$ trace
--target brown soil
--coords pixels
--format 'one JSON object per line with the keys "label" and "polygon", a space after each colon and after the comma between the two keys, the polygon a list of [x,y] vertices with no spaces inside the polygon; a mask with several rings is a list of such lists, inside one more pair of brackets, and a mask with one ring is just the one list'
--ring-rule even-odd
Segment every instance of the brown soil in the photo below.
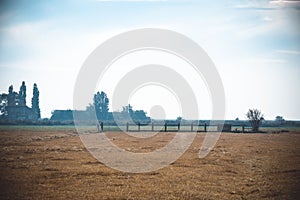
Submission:
{"label": "brown soil", "polygon": [[[300,194],[300,134],[295,132],[276,134],[234,134],[226,133],[222,134],[215,147],[208,156],[202,159],[198,159],[198,153],[205,134],[199,133],[194,142],[181,158],[169,166],[154,172],[139,174],[124,173],[109,168],[99,162],[89,154],[74,131],[11,129],[0,129],[0,199],[112,199],[297,199]],[[173,137],[173,133],[161,133],[152,139],[144,140],[138,145],[136,139],[129,138],[120,133],[108,133],[107,135],[118,145],[134,152],[156,149]]]}

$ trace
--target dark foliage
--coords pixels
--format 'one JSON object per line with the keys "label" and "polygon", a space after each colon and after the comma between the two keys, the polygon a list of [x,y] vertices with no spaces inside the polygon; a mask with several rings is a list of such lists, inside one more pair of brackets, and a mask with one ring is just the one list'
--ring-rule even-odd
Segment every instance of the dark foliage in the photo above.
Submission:
{"label": "dark foliage", "polygon": [[39,91],[37,87],[37,85],[38,84],[34,83],[33,90],[33,95],[31,103],[32,103],[32,107],[33,111],[37,114],[39,120],[41,117],[39,103]]}

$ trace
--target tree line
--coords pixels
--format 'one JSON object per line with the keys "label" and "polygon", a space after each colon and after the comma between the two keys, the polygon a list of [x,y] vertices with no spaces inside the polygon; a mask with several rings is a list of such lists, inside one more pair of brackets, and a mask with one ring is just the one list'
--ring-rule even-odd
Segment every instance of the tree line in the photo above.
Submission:
{"label": "tree line", "polygon": [[97,91],[93,96],[93,103],[89,104],[86,108],[86,110],[54,110],[52,113],[51,120],[64,121],[72,121],[75,113],[77,120],[84,120],[82,121],[94,120],[94,113],[98,121],[103,121],[112,123],[116,121],[129,122],[127,121],[138,122],[145,122],[149,123],[151,121],[150,117],[147,117],[147,113],[143,110],[133,110],[133,108],[130,104],[123,106],[122,111],[118,112],[109,112],[109,99],[104,91]]}

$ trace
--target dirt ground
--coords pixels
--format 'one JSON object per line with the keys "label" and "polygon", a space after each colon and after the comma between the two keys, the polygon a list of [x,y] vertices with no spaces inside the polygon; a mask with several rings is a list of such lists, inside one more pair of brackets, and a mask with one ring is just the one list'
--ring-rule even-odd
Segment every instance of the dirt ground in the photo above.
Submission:
{"label": "dirt ground", "polygon": [[[198,159],[198,153],[205,134],[199,133],[193,143],[183,156],[175,162],[164,168],[154,172],[139,174],[124,173],[109,168],[96,160],[84,147],[76,132],[71,130],[39,129],[1,128],[0,133],[0,199],[295,199],[300,198],[300,133],[294,132],[274,134],[243,134],[223,133],[212,151],[203,159]],[[127,137],[120,133],[106,133],[118,145],[135,152],[142,150],[152,151],[171,139],[175,133],[162,133],[150,139],[145,139],[139,144],[135,138]]]}

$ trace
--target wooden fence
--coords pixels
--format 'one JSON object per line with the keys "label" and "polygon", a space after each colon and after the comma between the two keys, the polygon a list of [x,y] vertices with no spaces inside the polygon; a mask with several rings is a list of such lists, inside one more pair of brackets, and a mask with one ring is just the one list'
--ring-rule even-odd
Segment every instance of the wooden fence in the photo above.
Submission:
{"label": "wooden fence", "polygon": [[[123,130],[125,130],[128,132],[132,131],[133,132],[152,132],[156,131],[165,132],[172,132],[184,131],[189,132],[187,131],[193,132],[197,131],[198,132],[208,132],[212,131],[223,132],[235,132],[239,133],[240,132],[242,133],[249,132],[252,128],[243,124],[239,125],[223,124],[201,124],[189,123],[191,124],[183,123],[152,123],[154,122],[146,124],[144,123],[129,123],[123,124]],[[105,127],[113,127],[110,125],[105,126],[101,121],[97,127],[98,131],[101,132],[109,130],[110,129]],[[117,127],[119,126],[115,125],[113,126]]]}

